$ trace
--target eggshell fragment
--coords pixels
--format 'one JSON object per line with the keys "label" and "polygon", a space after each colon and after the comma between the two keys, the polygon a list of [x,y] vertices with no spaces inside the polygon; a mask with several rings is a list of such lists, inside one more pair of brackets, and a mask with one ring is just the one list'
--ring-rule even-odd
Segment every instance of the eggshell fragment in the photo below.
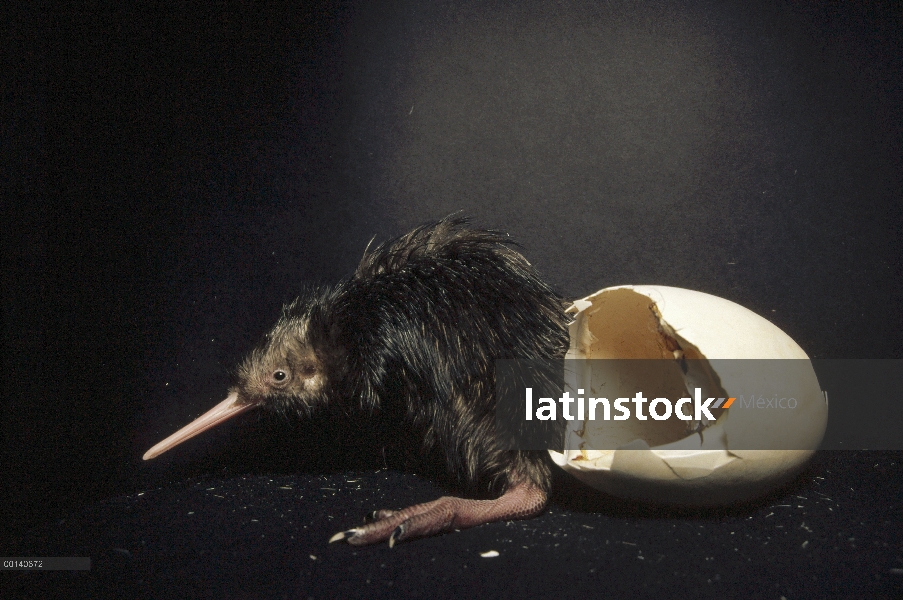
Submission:
{"label": "eggshell fragment", "polygon": [[[797,359],[792,377],[776,377],[783,385],[773,393],[796,397],[797,407],[776,420],[764,410],[725,411],[699,435],[680,428],[684,421],[570,421],[564,453],[549,451],[555,463],[590,486],[616,496],[659,503],[690,505],[718,505],[748,500],[764,494],[789,480],[801,469],[821,442],[827,423],[827,403],[805,351],[785,333],[769,321],[736,303],[697,291],[661,286],[621,286],[605,289],[575,302],[569,311],[575,317],[570,327],[571,346],[567,359],[628,358],[656,359],[692,358],[694,364],[710,365],[713,372],[665,373],[599,372],[606,369],[643,369],[624,362],[576,361],[577,367],[566,372],[566,386],[573,392],[605,383],[607,396],[618,397],[618,384],[646,392],[646,397],[680,397],[672,395],[688,388],[692,378],[716,379],[727,395],[737,396],[752,388],[767,396],[773,379],[741,364],[717,359]],[[795,448],[791,450],[742,450],[751,447]],[[616,450],[595,450],[586,448],[611,448],[614,439]],[[768,361],[769,365],[781,366],[782,361]]]}

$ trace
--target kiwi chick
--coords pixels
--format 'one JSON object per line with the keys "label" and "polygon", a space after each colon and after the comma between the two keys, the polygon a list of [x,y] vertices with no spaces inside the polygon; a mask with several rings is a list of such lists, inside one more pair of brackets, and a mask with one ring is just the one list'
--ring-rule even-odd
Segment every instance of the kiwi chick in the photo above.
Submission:
{"label": "kiwi chick", "polygon": [[346,403],[361,411],[399,413],[423,440],[424,449],[439,449],[450,471],[468,492],[491,491],[496,499],[479,500],[448,497],[396,511],[374,510],[368,523],[336,534],[331,540],[360,545],[389,540],[388,544],[495,521],[533,517],[545,509],[552,480],[548,452],[512,449],[496,436],[495,360],[502,359],[563,359],[569,342],[563,299],[542,281],[504,233],[470,228],[464,218],[446,218],[365,252],[354,275],[334,286],[311,288],[285,307],[276,325],[238,368],[238,381],[224,401],[144,454],[145,461],[237,414],[255,407],[306,414],[327,404]]}

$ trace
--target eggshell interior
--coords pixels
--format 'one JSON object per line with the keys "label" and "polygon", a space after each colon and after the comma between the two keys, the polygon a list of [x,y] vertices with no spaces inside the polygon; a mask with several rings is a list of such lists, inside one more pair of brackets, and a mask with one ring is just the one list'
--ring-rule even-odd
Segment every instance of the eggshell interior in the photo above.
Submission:
{"label": "eggshell interior", "polygon": [[[717,420],[698,434],[687,434],[686,423],[675,418],[664,421],[571,421],[568,430],[566,448],[581,448],[562,452],[549,451],[556,464],[591,486],[616,496],[659,503],[691,505],[718,505],[748,500],[764,494],[792,478],[818,448],[826,428],[828,406],[810,363],[801,370],[797,361],[791,377],[774,378],[738,363],[722,362],[716,359],[809,359],[801,347],[775,325],[736,303],[697,291],[661,286],[621,286],[602,290],[577,302],[568,310],[575,317],[570,327],[571,347],[566,358],[694,359],[692,371],[684,375],[675,359],[673,371],[645,370],[642,363],[608,363],[575,361],[576,368],[566,374],[566,385],[574,394],[578,388],[596,392],[604,385],[606,397],[632,396],[641,389],[646,397],[683,397],[694,380],[717,386],[728,396],[738,396],[751,388],[767,397],[773,379],[781,381],[781,389],[772,392],[797,399],[797,409],[784,413],[779,421],[764,410],[712,411]],[[796,450],[741,450],[762,443]],[[769,361],[769,366],[780,369],[780,361]],[[615,450],[585,449],[615,446]]]}

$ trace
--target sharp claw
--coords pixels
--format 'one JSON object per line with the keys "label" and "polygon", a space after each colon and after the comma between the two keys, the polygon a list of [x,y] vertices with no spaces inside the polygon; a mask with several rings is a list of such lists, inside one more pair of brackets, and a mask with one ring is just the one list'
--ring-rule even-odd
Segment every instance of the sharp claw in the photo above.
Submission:
{"label": "sharp claw", "polygon": [[394,530],[389,539],[389,547],[393,548],[396,542],[397,541],[401,541],[401,537],[404,532],[404,524],[400,525]]}
{"label": "sharp claw", "polygon": [[340,532],[336,534],[330,538],[329,543],[345,540],[352,537],[360,532],[360,530],[355,528],[346,531]]}
{"label": "sharp claw", "polygon": [[367,514],[364,518],[364,522],[367,523],[376,522],[391,517],[396,511],[387,510],[383,509],[381,510],[375,510]]}

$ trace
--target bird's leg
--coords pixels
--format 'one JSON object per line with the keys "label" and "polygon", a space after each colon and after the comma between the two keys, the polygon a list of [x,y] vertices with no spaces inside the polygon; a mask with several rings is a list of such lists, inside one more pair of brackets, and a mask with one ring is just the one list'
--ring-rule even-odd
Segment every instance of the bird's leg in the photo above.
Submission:
{"label": "bird's leg", "polygon": [[330,542],[344,540],[353,545],[365,545],[388,540],[390,547],[400,540],[428,536],[457,529],[462,529],[496,521],[529,518],[542,512],[547,502],[547,493],[532,483],[520,483],[510,487],[500,498],[492,500],[472,500],[446,496],[431,502],[416,505],[397,511],[382,510],[371,513],[372,522],[337,534],[331,538]]}

